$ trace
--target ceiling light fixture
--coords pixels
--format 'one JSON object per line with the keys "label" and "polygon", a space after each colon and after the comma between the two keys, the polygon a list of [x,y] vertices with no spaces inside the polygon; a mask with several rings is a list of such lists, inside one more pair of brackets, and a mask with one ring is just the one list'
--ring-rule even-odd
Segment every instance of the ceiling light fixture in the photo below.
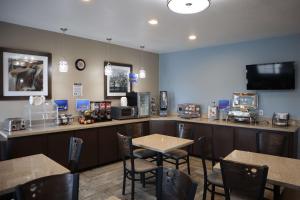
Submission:
{"label": "ceiling light fixture", "polygon": [[198,37],[195,35],[190,35],[189,38],[189,40],[194,40]]}
{"label": "ceiling light fixture", "polygon": [[109,60],[110,56],[110,50],[109,52],[112,38],[106,38],[107,42],[108,41],[107,45],[107,49],[108,53],[107,52],[108,56],[108,61],[106,67],[105,65],[105,70],[104,72],[106,76],[111,76],[112,74],[112,69],[111,64]]}
{"label": "ceiling light fixture", "polygon": [[[65,58],[66,57],[62,56],[59,62],[59,71],[62,72],[68,72],[68,63]],[[65,32],[69,29],[65,28],[60,28],[60,29],[62,32],[63,36],[65,36]],[[62,45],[64,46],[63,43]],[[64,54],[63,52],[62,54]]]}
{"label": "ceiling light fixture", "polygon": [[192,14],[197,13],[203,11],[209,7],[210,5],[210,0],[168,0],[168,2],[167,4],[169,9],[174,12],[176,13],[183,14]]}
{"label": "ceiling light fixture", "polygon": [[88,3],[92,0],[80,0],[85,3]]}
{"label": "ceiling light fixture", "polygon": [[147,22],[151,25],[157,25],[158,24],[158,20],[154,19],[152,19]]}
{"label": "ceiling light fixture", "polygon": [[[146,70],[143,68],[145,67],[141,67],[139,71],[139,78],[143,79],[146,78]],[[143,51],[145,47],[146,46],[142,45],[140,46],[141,52],[141,59],[143,63],[143,54],[144,52]]]}

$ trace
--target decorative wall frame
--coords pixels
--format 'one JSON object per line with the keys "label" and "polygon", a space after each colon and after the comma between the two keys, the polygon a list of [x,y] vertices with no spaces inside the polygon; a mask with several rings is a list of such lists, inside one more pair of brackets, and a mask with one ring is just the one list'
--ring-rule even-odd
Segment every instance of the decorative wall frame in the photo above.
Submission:
{"label": "decorative wall frame", "polygon": [[7,48],[0,47],[0,81],[2,85],[0,87],[0,100],[27,100],[30,95],[37,96],[44,95],[47,99],[51,99],[52,95],[51,72],[52,54],[50,53],[32,51],[15,49]]}
{"label": "decorative wall frame", "polygon": [[[131,92],[132,90],[132,84],[129,80],[129,74],[132,73],[132,66],[131,64],[127,64],[112,62],[108,62],[111,64],[112,74],[113,75],[106,76],[104,73],[104,93],[105,99],[120,99],[120,97],[126,96],[126,92]],[[108,63],[106,60],[104,63],[104,69],[105,71],[105,67]]]}

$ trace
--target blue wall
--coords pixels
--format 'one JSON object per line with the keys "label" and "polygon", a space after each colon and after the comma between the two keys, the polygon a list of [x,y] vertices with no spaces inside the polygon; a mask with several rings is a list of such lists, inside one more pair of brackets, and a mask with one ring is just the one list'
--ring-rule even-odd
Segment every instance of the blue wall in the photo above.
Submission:
{"label": "blue wall", "polygon": [[246,91],[246,74],[245,65],[250,64],[289,61],[296,61],[296,89],[291,91],[258,91],[260,108],[264,110],[264,116],[271,116],[273,112],[289,112],[293,118],[300,119],[300,85],[299,81],[300,73],[300,35],[293,36],[267,39],[220,46],[196,49],[187,51],[164,54],[160,54],[160,90],[166,90],[169,92],[171,112],[176,112],[176,106],[180,103],[197,103],[201,104],[203,113],[207,113],[207,107],[212,101],[224,98],[231,99],[233,92],[242,92]]}

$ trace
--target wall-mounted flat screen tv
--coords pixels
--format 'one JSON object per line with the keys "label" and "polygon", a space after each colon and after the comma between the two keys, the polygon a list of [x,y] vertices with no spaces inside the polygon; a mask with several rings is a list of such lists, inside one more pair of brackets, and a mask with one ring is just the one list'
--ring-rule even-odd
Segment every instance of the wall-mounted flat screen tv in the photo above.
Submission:
{"label": "wall-mounted flat screen tv", "polygon": [[247,90],[290,90],[295,89],[295,63],[293,62],[280,62],[280,63],[258,64],[252,65],[248,65],[246,66],[247,74],[246,73],[247,81]]}

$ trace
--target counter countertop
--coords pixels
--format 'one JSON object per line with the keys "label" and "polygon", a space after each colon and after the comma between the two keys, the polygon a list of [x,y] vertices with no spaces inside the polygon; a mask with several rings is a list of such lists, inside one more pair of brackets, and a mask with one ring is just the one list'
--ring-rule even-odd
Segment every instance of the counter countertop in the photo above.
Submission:
{"label": "counter countertop", "polygon": [[123,120],[114,120],[105,122],[101,122],[92,124],[84,125],[75,122],[71,125],[67,125],[59,126],[35,128],[20,131],[10,132],[0,130],[0,137],[5,138],[3,139],[11,138],[27,136],[52,133],[68,131],[86,129],[102,127],[118,125],[127,124],[131,123],[144,122],[158,120],[174,120],[182,122],[186,122],[195,123],[226,126],[257,129],[268,130],[286,132],[297,132],[299,127],[297,126],[280,127],[272,126],[271,124],[263,123],[256,124],[242,123],[229,122],[218,120],[210,120],[206,118],[200,118],[186,119],[180,118],[176,116],[170,116],[168,117],[155,117],[135,119]]}

